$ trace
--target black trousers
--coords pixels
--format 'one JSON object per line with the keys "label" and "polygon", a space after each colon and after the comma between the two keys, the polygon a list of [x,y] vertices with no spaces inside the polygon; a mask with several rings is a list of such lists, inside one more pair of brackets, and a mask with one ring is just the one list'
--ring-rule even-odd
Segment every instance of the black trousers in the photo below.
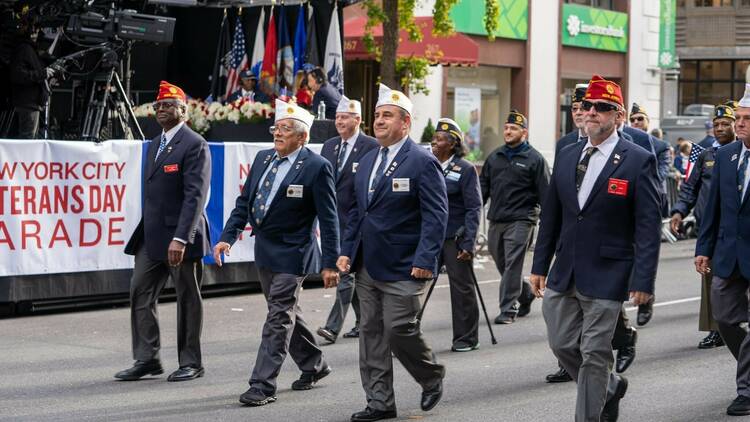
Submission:
{"label": "black trousers", "polygon": [[464,345],[472,346],[478,343],[479,312],[477,294],[473,280],[473,261],[461,261],[457,259],[458,249],[455,239],[446,239],[443,244],[442,255],[442,260],[446,267],[449,280],[452,313],[453,341],[453,346]]}
{"label": "black trousers", "polygon": [[137,250],[130,292],[131,312],[132,346],[134,359],[144,361],[159,359],[160,339],[157,304],[159,295],[168,279],[172,278],[177,297],[177,335],[179,367],[189,366],[202,367],[200,340],[202,328],[202,301],[200,290],[203,274],[203,264],[201,259],[183,261],[179,266],[173,267],[165,261],[156,261],[149,258],[144,243]]}

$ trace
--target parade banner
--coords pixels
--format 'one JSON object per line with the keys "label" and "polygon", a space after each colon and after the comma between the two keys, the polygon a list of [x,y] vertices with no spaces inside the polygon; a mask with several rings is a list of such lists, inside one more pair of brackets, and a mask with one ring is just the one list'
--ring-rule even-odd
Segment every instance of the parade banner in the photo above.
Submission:
{"label": "parade banner", "polygon": [[459,125],[464,133],[464,139],[467,147],[470,152],[479,151],[480,147],[481,107],[481,88],[456,87],[455,91],[454,112],[455,120]]}
{"label": "parade banner", "polygon": [[675,12],[676,0],[660,0],[660,25],[659,48],[658,65],[662,68],[676,68],[675,33],[676,17]]}
{"label": "parade banner", "polygon": [[141,205],[141,184],[143,143],[130,141],[112,141],[100,143],[32,140],[2,140],[0,146],[0,276],[34,274],[76,272],[132,268],[133,258],[123,253],[125,244],[139,222]]}

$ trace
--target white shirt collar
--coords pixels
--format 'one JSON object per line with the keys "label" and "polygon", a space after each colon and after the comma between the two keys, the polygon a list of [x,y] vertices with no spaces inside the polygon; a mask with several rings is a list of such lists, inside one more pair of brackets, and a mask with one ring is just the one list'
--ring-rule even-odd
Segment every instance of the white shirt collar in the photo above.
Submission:
{"label": "white shirt collar", "polygon": [[175,126],[169,130],[165,132],[163,130],[162,135],[166,137],[167,143],[171,142],[171,141],[178,131],[184,126],[185,122],[181,121]]}
{"label": "white shirt collar", "polygon": [[[394,154],[392,155],[396,156],[395,155],[401,148],[404,144],[408,138],[408,135],[405,137],[400,141],[388,147],[388,155]],[[381,151],[383,147],[381,145]]]}
{"label": "white shirt collar", "polygon": [[[299,154],[302,148],[302,146],[301,146],[289,154],[285,157],[289,163],[293,163],[296,162],[297,157]],[[275,152],[273,157],[280,157],[278,153],[279,152]]]}
{"label": "white shirt collar", "polygon": [[359,130],[356,130],[352,137],[345,139],[342,138],[342,143],[346,143],[350,146],[352,146],[356,141],[359,135]]}
{"label": "white shirt collar", "polygon": [[[603,142],[596,147],[600,153],[602,153],[605,157],[609,157],[617,144],[619,140],[619,135],[617,131],[613,130],[612,134]],[[587,148],[592,147],[591,141],[590,137],[583,150],[585,152]]]}
{"label": "white shirt collar", "polygon": [[441,163],[441,166],[444,171],[448,166],[455,156],[455,155],[456,154],[452,155],[445,161]]}

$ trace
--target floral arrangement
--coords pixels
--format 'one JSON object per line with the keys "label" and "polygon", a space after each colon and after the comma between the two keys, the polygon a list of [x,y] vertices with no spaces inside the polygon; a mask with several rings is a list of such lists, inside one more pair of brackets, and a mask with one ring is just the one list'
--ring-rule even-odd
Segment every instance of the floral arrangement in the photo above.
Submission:
{"label": "floral arrangement", "polygon": [[[214,123],[222,123],[227,122],[236,124],[245,123],[258,123],[263,122],[273,117],[274,113],[274,109],[271,105],[258,102],[252,102],[245,98],[241,98],[233,102],[224,104],[217,102],[207,103],[198,99],[188,99],[187,104],[187,122],[193,130],[202,134],[206,134]],[[145,103],[134,108],[135,117],[154,117],[153,103]]]}

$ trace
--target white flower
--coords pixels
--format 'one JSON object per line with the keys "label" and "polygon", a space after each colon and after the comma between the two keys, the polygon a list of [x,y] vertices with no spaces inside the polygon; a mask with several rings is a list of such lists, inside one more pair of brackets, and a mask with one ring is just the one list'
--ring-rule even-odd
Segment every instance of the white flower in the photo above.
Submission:
{"label": "white flower", "polygon": [[240,117],[240,111],[236,109],[231,110],[227,115],[227,119],[232,122],[236,124],[239,123]]}

